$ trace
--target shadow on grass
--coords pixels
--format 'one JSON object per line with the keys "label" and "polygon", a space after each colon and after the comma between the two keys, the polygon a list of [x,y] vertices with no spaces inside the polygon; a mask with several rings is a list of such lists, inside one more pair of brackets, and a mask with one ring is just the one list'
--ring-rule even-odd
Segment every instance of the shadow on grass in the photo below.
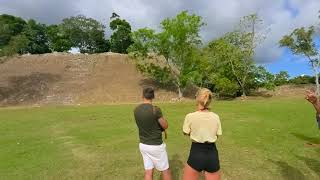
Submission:
{"label": "shadow on grass", "polygon": [[169,163],[170,163],[170,167],[172,175],[172,179],[174,180],[178,180],[182,178],[183,169],[184,165],[182,161],[181,162],[180,157],[178,154],[174,154],[176,155],[173,155]]}
{"label": "shadow on grass", "polygon": [[295,136],[295,137],[304,141],[307,141],[308,144],[320,144],[320,138],[310,137],[306,136],[302,134],[297,133],[293,133],[291,134]]}
{"label": "shadow on grass", "polygon": [[271,160],[271,162],[278,166],[280,168],[281,174],[283,178],[283,179],[288,180],[307,180],[307,179],[303,173],[298,169],[292,166],[291,166],[286,162],[279,161],[275,161]]}
{"label": "shadow on grass", "polygon": [[[178,180],[182,179],[183,168],[184,166],[183,162],[180,160],[180,156],[178,154],[174,154],[176,155],[173,155],[171,159],[169,160],[170,170],[172,174],[172,180]],[[159,180],[163,179],[162,178],[160,175]]]}
{"label": "shadow on grass", "polygon": [[318,161],[314,159],[309,158],[296,155],[297,158],[305,162],[306,165],[317,174],[320,179],[320,161]]}

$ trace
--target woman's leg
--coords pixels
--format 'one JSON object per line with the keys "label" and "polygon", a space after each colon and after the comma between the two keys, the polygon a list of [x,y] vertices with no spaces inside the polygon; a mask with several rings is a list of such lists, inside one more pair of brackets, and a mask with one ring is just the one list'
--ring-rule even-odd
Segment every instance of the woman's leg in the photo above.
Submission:
{"label": "woman's leg", "polygon": [[195,170],[187,164],[186,163],[184,170],[183,176],[183,180],[198,180],[199,176],[199,172]]}
{"label": "woman's leg", "polygon": [[208,180],[220,180],[220,171],[218,171],[213,173],[205,172],[205,179]]}

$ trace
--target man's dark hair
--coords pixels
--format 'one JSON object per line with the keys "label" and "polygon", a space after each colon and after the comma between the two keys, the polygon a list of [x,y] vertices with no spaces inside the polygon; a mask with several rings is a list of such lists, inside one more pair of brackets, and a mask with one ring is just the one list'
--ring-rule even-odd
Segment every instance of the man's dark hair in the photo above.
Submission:
{"label": "man's dark hair", "polygon": [[154,99],[155,95],[154,97],[154,89],[150,87],[146,87],[148,88],[144,88],[143,91],[143,97],[146,99],[150,100]]}

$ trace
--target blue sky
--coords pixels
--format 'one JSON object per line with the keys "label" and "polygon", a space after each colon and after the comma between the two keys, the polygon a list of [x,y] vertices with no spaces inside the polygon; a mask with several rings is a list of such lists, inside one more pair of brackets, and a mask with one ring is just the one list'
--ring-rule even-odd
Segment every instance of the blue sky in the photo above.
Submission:
{"label": "blue sky", "polygon": [[[313,73],[310,64],[306,58],[307,57],[305,57],[301,55],[295,55],[287,48],[280,48],[283,50],[282,54],[279,58],[272,62],[264,65],[270,72],[274,73],[278,73],[278,72],[283,70],[288,72],[291,78],[292,77],[299,76],[303,74],[306,75],[313,75]],[[314,41],[317,49],[320,49],[320,39],[319,37],[315,37]]]}
{"label": "blue sky", "polygon": [[[277,73],[280,71],[286,71],[289,73],[290,77],[294,77],[299,76],[303,74],[308,75],[313,75],[312,70],[310,64],[309,64],[307,59],[303,56],[294,55],[287,49],[282,47],[283,51],[282,55],[272,62],[264,65],[269,71],[273,73]],[[291,0],[285,0],[284,7],[286,9],[290,11],[292,18],[298,17],[299,13],[299,9],[293,6],[293,4],[289,1]],[[316,41],[319,42],[319,40]]]}
{"label": "blue sky", "polygon": [[270,72],[274,73],[278,73],[278,72],[283,70],[288,72],[291,78],[292,77],[298,76],[303,74],[312,75],[312,71],[310,66],[307,60],[303,57],[292,55],[292,53],[288,51],[290,50],[285,50],[285,51],[282,56],[281,56],[276,60],[271,63],[266,64],[264,65]]}

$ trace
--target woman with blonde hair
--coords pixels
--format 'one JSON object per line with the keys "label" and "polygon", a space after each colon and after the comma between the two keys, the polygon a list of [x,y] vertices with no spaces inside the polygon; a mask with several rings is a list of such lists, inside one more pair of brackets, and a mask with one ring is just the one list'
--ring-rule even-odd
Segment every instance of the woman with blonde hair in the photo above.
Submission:
{"label": "woman with blonde hair", "polygon": [[189,135],[192,143],[188,160],[186,166],[185,164],[183,179],[186,180],[198,180],[200,172],[204,172],[206,180],[220,180],[220,167],[218,153],[215,142],[218,140],[218,136],[222,135],[221,123],[218,115],[210,111],[209,106],[212,100],[212,92],[208,89],[203,88],[198,91],[196,97],[197,107],[197,111],[186,115],[185,120],[183,126],[183,130],[184,134]]}

